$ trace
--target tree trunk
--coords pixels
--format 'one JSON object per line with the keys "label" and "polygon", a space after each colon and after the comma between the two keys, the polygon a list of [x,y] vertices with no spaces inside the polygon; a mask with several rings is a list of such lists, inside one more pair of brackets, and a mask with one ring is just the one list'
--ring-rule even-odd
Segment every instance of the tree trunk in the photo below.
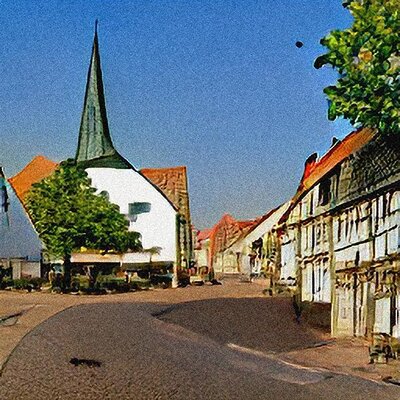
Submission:
{"label": "tree trunk", "polygon": [[64,289],[70,289],[71,285],[71,259],[70,255],[65,255],[64,258]]}

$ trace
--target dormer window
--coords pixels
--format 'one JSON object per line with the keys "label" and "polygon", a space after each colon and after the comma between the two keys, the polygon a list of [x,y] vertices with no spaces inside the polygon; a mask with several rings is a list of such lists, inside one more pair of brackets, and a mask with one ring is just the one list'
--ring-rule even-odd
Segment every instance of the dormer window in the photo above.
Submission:
{"label": "dormer window", "polygon": [[134,222],[136,221],[139,214],[148,213],[150,212],[151,208],[151,204],[147,202],[135,202],[133,203],[129,203],[128,208],[128,216],[130,220]]}

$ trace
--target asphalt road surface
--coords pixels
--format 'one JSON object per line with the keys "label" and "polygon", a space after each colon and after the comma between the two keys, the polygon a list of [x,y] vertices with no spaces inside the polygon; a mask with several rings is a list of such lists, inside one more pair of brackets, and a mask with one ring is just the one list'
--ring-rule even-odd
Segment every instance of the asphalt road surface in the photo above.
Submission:
{"label": "asphalt road surface", "polygon": [[233,343],[223,344],[179,326],[160,320],[156,316],[169,306],[153,304],[95,304],[70,308],[44,322],[24,338],[15,350],[1,372],[0,381],[0,400],[47,399],[229,399],[326,400],[330,399],[395,400],[400,399],[400,388],[385,383],[380,384],[354,377],[304,368],[281,361],[275,356],[252,350]]}

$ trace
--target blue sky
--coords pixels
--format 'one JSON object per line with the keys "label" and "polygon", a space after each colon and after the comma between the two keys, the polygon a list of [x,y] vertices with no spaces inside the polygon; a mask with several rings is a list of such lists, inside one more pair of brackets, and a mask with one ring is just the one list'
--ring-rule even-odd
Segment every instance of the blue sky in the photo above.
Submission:
{"label": "blue sky", "polygon": [[[2,56],[0,88],[0,127],[1,131],[0,160],[8,176],[15,174],[38,153],[58,161],[75,155],[95,18],[99,19],[99,37],[110,130],[116,147],[136,168],[186,165],[188,169],[193,223],[200,228],[212,226],[225,211],[240,219],[253,218],[289,199],[296,191],[306,157],[315,151],[324,152],[329,147],[332,136],[342,137],[352,129],[345,121],[332,123],[326,119],[327,103],[322,89],[336,81],[336,73],[329,68],[313,69],[313,60],[325,51],[318,41],[332,29],[342,29],[351,25],[351,17],[338,0],[188,1],[105,0],[47,1],[1,0],[0,5],[0,52]],[[300,50],[294,44],[299,40],[305,44]]]}

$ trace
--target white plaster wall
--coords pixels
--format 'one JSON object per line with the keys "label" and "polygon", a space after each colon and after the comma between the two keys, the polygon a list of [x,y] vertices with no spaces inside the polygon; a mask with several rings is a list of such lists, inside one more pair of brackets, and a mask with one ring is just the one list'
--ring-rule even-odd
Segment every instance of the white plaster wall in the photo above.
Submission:
{"label": "white plaster wall", "polygon": [[35,262],[23,261],[21,265],[22,265],[22,269],[21,272],[22,276],[33,277],[40,277],[41,269],[40,262]]}
{"label": "white plaster wall", "polygon": [[336,289],[337,307],[338,313],[337,318],[337,336],[353,336],[353,313],[352,309],[353,305],[353,291],[348,288],[346,289],[340,287]]}
{"label": "white plaster wall", "polygon": [[291,240],[281,244],[281,263],[282,265],[280,277],[281,279],[285,280],[290,277],[296,278],[296,265],[295,242]]}
{"label": "white plaster wall", "polygon": [[207,248],[203,248],[199,250],[195,250],[195,257],[197,264],[198,267],[203,267],[208,266],[208,253]]}
{"label": "white plaster wall", "polygon": [[379,332],[386,333],[390,334],[390,298],[384,298],[382,299],[376,300],[375,305],[375,317],[374,332]]}
{"label": "white plaster wall", "polygon": [[322,294],[322,302],[329,303],[331,302],[331,283],[329,266],[329,262],[325,259],[322,264],[323,273],[322,280],[322,289],[323,293]]}
{"label": "white plaster wall", "polygon": [[241,272],[244,274],[249,274],[251,273],[250,258],[248,255],[248,253],[244,253],[241,257]]}
{"label": "white plaster wall", "polygon": [[377,259],[385,257],[386,253],[386,234],[381,234],[381,235],[375,238],[375,255]]}
{"label": "white plaster wall", "polygon": [[275,227],[279,220],[286,211],[290,204],[290,202],[286,202],[281,206],[274,212],[265,220],[261,223],[253,230],[243,239],[245,245],[250,246],[256,240],[264,236],[266,233],[271,231]]}
{"label": "white plaster wall", "polygon": [[313,265],[310,263],[306,263],[303,269],[302,270],[302,300],[307,301],[312,301],[313,299],[312,291],[313,271]]}
{"label": "white plaster wall", "polygon": [[[98,192],[107,191],[111,202],[119,206],[121,214],[128,214],[129,203],[140,202],[147,202],[151,204],[151,209],[149,213],[139,214],[136,221],[130,223],[129,230],[139,232],[142,236],[142,244],[144,249],[156,246],[161,247],[160,255],[154,255],[151,261],[161,261],[176,262],[176,211],[164,196],[150,183],[141,175],[137,172],[131,169],[95,168],[88,168],[86,171],[92,181],[92,186],[96,188]],[[134,253],[129,253],[124,256],[124,262],[134,262],[138,255]]]}

